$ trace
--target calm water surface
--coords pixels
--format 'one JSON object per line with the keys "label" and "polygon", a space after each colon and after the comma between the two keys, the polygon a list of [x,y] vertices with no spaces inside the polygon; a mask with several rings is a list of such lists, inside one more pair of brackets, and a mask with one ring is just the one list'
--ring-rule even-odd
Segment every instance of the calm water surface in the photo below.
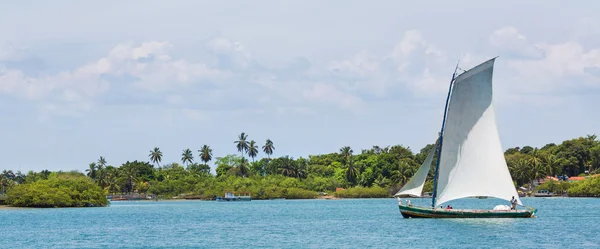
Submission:
{"label": "calm water surface", "polygon": [[[400,216],[395,199],[310,200],[253,201],[242,203],[221,203],[205,201],[123,202],[114,202],[108,208],[30,209],[0,209],[0,247],[5,248],[235,248],[243,247],[314,248],[444,248],[452,247],[471,248],[600,248],[600,199],[576,198],[524,198],[523,203],[538,208],[538,218],[531,219],[405,219]],[[506,202],[494,199],[465,199],[450,203],[454,208],[480,206],[489,208]],[[429,201],[422,199],[412,199],[413,204],[427,205]]]}

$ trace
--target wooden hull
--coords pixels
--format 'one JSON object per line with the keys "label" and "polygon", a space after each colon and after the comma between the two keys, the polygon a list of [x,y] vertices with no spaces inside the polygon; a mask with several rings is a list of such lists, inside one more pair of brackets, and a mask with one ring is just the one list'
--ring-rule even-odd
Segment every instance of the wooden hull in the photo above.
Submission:
{"label": "wooden hull", "polygon": [[515,210],[505,211],[483,210],[461,209],[435,209],[422,207],[399,205],[400,212],[404,218],[533,218],[535,214],[536,210]]}

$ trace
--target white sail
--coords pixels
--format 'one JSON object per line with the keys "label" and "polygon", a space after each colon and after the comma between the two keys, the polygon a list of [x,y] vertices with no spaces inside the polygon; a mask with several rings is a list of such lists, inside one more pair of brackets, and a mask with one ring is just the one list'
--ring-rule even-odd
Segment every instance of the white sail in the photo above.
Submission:
{"label": "white sail", "polygon": [[438,171],[437,189],[435,205],[439,205],[445,202],[465,197],[482,196],[494,197],[510,201],[512,197],[516,198],[518,204],[522,205],[515,188],[504,157],[496,124],[495,114],[492,99],[492,85],[493,67],[495,59],[491,59],[460,75],[455,79],[448,108]]}
{"label": "white sail", "polygon": [[418,170],[413,176],[393,197],[403,196],[407,196],[420,197],[422,194],[422,190],[432,163],[434,153],[437,148],[437,144],[432,147],[432,148],[425,160]]}

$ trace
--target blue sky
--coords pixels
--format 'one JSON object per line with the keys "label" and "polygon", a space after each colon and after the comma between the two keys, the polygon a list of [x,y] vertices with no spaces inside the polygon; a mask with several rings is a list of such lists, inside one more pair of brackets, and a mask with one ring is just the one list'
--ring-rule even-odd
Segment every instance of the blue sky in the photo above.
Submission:
{"label": "blue sky", "polygon": [[559,1],[503,1],[495,3],[476,1],[430,1],[423,3],[404,1],[298,1],[294,3],[278,1],[104,1],[93,3],[78,1],[26,2],[0,2],[0,135],[0,169],[31,170],[83,170],[100,156],[106,157],[109,164],[117,166],[127,160],[147,160],[150,149],[158,145],[164,153],[163,162],[179,161],[183,148],[197,150],[204,144],[211,145],[216,157],[236,152],[233,142],[242,131],[262,145],[268,137],[275,142],[275,156],[288,155],[295,157],[338,151],[341,146],[349,145],[356,151],[376,145],[404,144],[416,151],[434,140],[440,126],[447,86],[457,60],[461,60],[461,68],[466,69],[497,55],[494,78],[495,102],[500,135],[504,148],[526,145],[538,146],[588,134],[598,133],[600,84],[600,20],[597,14],[600,3],[592,1],[564,4]]}

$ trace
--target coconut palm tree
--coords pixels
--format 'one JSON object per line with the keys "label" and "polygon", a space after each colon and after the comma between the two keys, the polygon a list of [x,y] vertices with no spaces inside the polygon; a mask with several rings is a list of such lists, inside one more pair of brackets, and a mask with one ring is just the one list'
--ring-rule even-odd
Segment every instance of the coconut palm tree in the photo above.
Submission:
{"label": "coconut palm tree", "polygon": [[349,146],[345,146],[345,147],[340,148],[340,154],[342,157],[344,161],[344,164],[349,164],[353,151]]}
{"label": "coconut palm tree", "polygon": [[542,165],[542,158],[540,155],[539,151],[536,147],[531,153],[528,162],[533,175],[534,179],[538,180],[539,183],[540,179],[545,177],[545,173],[544,168]]}
{"label": "coconut palm tree", "polygon": [[243,177],[247,176],[248,172],[247,163],[248,162],[246,158],[242,158],[239,167],[238,165],[238,170],[239,174]]}
{"label": "coconut palm tree", "polygon": [[99,170],[103,169],[106,165],[107,163],[104,157],[101,156],[98,161],[97,164]]}
{"label": "coconut palm tree", "polygon": [[191,150],[189,149],[185,149],[182,153],[182,155],[181,160],[184,165],[186,165],[186,163],[192,163],[193,161],[193,155]]}
{"label": "coconut palm tree", "polygon": [[207,145],[203,145],[201,149],[197,151],[200,153],[200,158],[202,162],[203,160],[204,164],[206,164],[210,161],[212,160],[212,149]]}
{"label": "coconut palm tree", "polygon": [[547,154],[542,160],[544,164],[545,171],[547,175],[552,176],[558,174],[559,172],[560,164],[559,166],[558,161],[555,155],[551,154]]}
{"label": "coconut palm tree", "polygon": [[254,140],[251,140],[248,146],[249,147],[248,152],[249,157],[251,157],[254,163],[254,159],[257,155],[259,151],[258,152],[258,147],[255,142]]}
{"label": "coconut palm tree", "polygon": [[87,172],[87,176],[95,180],[96,179],[97,167],[96,163],[90,163],[89,166],[89,168],[85,170]]}
{"label": "coconut palm tree", "polygon": [[151,162],[156,163],[159,168],[160,166],[159,162],[160,163],[161,162],[163,154],[162,153],[158,147],[156,147],[152,150],[151,150],[149,155]]}
{"label": "coconut palm tree", "polygon": [[268,157],[270,160],[270,155],[272,155],[275,148],[272,141],[269,139],[267,139],[265,144],[266,145],[262,146],[263,151]]}
{"label": "coconut palm tree", "polygon": [[121,178],[122,177],[126,180],[127,184],[127,192],[129,193],[133,192],[134,184],[137,180],[138,179],[136,169],[132,167],[128,167],[122,171],[122,173]]}
{"label": "coconut palm tree", "polygon": [[359,172],[358,168],[354,166],[352,162],[351,161],[348,165],[348,167],[345,174],[346,178],[347,181],[354,185],[359,174]]}
{"label": "coconut palm tree", "polygon": [[97,171],[97,182],[100,187],[104,189],[106,187],[107,183],[107,177],[106,168],[104,168]]}
{"label": "coconut palm tree", "polygon": [[382,176],[383,175],[379,175],[378,178],[375,179],[374,183],[380,187],[383,187],[388,184],[388,180],[387,178]]}
{"label": "coconut palm tree", "polygon": [[243,132],[239,135],[238,140],[238,141],[233,142],[236,144],[237,151],[241,153],[242,157],[244,157],[243,153],[248,151],[249,148],[247,139],[247,135]]}

